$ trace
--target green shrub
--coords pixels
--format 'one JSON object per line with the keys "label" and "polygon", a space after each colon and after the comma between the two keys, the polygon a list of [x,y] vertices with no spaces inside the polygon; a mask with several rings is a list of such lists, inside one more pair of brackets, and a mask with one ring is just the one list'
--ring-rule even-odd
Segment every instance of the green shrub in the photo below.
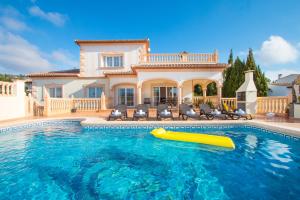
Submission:
{"label": "green shrub", "polygon": [[214,106],[213,104],[212,101],[208,100],[207,100],[206,103],[207,104],[211,107],[209,108],[212,108],[213,110]]}

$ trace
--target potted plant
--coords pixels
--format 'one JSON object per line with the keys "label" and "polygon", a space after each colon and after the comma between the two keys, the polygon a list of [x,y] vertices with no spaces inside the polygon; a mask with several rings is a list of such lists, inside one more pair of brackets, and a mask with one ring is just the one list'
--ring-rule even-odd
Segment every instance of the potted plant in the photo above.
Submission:
{"label": "potted plant", "polygon": [[300,96],[298,93],[299,97],[298,95],[297,97],[296,90],[299,90],[299,82],[294,82],[292,89],[292,94],[293,98],[292,103],[288,106],[289,108],[289,117],[298,118],[300,118]]}

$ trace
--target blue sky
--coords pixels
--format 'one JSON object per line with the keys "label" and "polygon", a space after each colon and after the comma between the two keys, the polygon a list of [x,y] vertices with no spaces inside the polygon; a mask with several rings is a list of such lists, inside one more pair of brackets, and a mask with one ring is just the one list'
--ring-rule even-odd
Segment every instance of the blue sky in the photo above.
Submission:
{"label": "blue sky", "polygon": [[18,73],[25,73],[58,69],[78,68],[79,49],[74,43],[74,39],[131,39],[150,38],[151,52],[156,53],[172,53],[184,51],[193,52],[212,52],[218,48],[221,62],[227,62],[228,54],[232,47],[235,56],[239,56],[244,59],[249,47],[254,50],[257,62],[270,78],[274,79],[278,73],[286,74],[300,72],[300,1],[296,0],[227,0],[163,1],[133,1],[87,1],[53,0],[49,1],[35,0],[1,0],[0,7],[0,68],[1,72]]}

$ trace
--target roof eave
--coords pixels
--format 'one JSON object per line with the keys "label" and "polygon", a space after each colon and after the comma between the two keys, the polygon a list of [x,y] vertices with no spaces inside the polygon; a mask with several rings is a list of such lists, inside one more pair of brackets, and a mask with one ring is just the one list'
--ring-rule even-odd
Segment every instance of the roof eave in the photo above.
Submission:
{"label": "roof eave", "polygon": [[117,43],[123,44],[140,43],[144,43],[149,45],[149,40],[150,42],[149,38],[145,39],[134,39],[130,40],[132,39],[124,40],[75,40],[74,42],[78,45],[80,46],[80,44],[119,44]]}

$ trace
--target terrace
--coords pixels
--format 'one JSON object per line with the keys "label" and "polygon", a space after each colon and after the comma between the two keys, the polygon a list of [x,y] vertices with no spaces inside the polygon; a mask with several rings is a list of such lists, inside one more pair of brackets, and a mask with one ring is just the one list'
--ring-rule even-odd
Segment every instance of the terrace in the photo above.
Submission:
{"label": "terrace", "polygon": [[142,55],[141,59],[141,63],[144,64],[148,64],[148,63],[152,64],[173,63],[186,63],[205,64],[217,64],[218,62],[218,54],[216,50],[214,53],[190,53],[184,52],[180,53],[168,54],[148,54]]}

